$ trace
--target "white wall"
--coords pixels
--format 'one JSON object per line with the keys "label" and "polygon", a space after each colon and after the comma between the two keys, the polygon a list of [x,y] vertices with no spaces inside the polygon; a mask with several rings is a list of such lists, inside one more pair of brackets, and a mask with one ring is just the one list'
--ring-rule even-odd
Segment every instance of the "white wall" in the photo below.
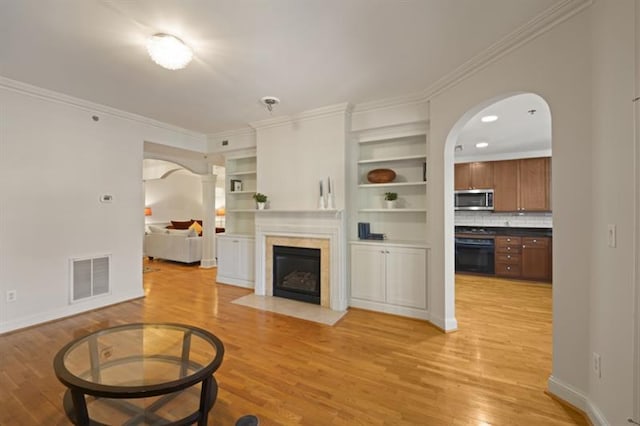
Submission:
{"label": "white wall", "polygon": [[193,219],[202,219],[203,215],[203,198],[202,179],[200,175],[197,175],[183,169],[172,173],[163,179],[154,179],[145,181],[145,205],[152,208],[152,216],[146,218],[146,223],[161,222],[169,222],[170,220],[183,221]]}
{"label": "white wall", "polygon": [[269,206],[273,209],[315,209],[318,205],[320,179],[324,181],[324,188],[326,192],[327,176],[332,178],[332,190],[335,195],[336,207],[342,210],[345,205],[346,117],[344,108],[333,113],[305,118],[281,121],[277,124],[257,125],[257,191],[266,194],[269,198]]}
{"label": "white wall", "polygon": [[[634,113],[632,101],[635,87],[634,72],[634,1],[630,0],[596,1],[592,7],[593,21],[593,64],[593,156],[590,169],[593,200],[592,204],[590,289],[591,299],[589,307],[590,341],[588,357],[593,352],[600,353],[602,361],[602,377],[598,378],[592,369],[588,369],[589,387],[589,398],[611,425],[626,425],[626,418],[632,416],[633,395],[633,343],[634,229],[634,200],[637,195],[634,159]],[[617,225],[617,246],[613,249],[607,245],[607,224]]]}
{"label": "white wall", "polygon": [[[152,124],[111,114],[97,107],[99,113],[92,109],[89,103],[79,100],[67,104],[68,97],[21,84],[9,84],[2,80],[0,88],[0,333],[129,299],[142,296],[142,240],[144,232],[142,166],[144,140],[180,146],[201,143],[191,132],[181,132],[159,124]],[[112,255],[111,281],[112,294],[89,302],[69,304],[69,258],[107,253]],[[5,303],[5,291],[17,289],[17,301]],[[99,200],[101,194],[110,194],[115,198],[112,204],[102,204]],[[99,121],[92,121],[92,115],[99,115]]]}
{"label": "white wall", "polygon": [[430,283],[431,287],[431,314],[445,325],[455,325],[453,282],[453,166],[455,137],[447,140],[454,125],[461,125],[474,113],[499,98],[517,93],[530,92],[540,95],[548,102],[552,116],[553,163],[552,168],[552,203],[554,207],[554,252],[553,301],[554,329],[553,376],[560,382],[578,390],[581,394],[569,395],[574,404],[584,406],[584,399],[579,398],[588,391],[589,345],[589,269],[591,234],[591,192],[588,183],[591,179],[590,124],[591,86],[590,17],[588,12],[582,12],[525,45],[515,50],[430,100],[431,141],[429,145],[430,170],[428,235],[432,250]]}

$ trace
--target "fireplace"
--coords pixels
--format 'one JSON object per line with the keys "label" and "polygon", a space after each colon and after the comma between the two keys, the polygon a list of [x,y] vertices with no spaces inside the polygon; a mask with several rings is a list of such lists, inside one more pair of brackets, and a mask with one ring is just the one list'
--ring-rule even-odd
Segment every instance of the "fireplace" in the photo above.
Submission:
{"label": "fireplace", "polygon": [[321,305],[321,249],[296,247],[273,245],[273,295],[302,301]]}

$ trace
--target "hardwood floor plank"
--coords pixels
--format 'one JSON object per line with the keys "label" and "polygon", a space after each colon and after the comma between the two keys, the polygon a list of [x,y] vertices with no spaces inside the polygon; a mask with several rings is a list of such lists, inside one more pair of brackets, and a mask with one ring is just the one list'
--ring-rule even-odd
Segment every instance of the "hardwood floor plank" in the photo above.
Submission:
{"label": "hardwood floor plank", "polygon": [[226,347],[225,360],[216,375],[219,385],[218,399],[210,415],[210,425],[233,425],[238,418],[249,413],[256,414],[264,425],[587,425],[584,417],[578,412],[565,407],[544,393],[551,368],[551,286],[477,277],[458,276],[456,285],[457,313],[460,331],[444,334],[426,322],[352,308],[339,323],[332,327],[232,304],[233,299],[249,294],[251,290],[215,283],[215,271],[168,262],[156,261],[147,265],[160,270],[144,274],[145,298],[121,304],[0,336],[0,425],[68,424],[62,409],[63,387],[53,374],[52,359],[58,349],[73,338],[104,327],[133,322],[175,322],[191,324],[207,329],[220,337]]}

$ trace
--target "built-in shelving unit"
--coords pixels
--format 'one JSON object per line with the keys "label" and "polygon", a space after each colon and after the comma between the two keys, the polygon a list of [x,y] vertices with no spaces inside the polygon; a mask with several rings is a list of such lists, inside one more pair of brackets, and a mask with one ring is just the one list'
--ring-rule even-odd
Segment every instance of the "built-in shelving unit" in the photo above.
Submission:
{"label": "built-in shelving unit", "polygon": [[242,235],[253,236],[255,224],[254,216],[256,209],[256,205],[252,195],[255,194],[257,186],[257,158],[254,150],[240,154],[229,155],[226,159],[226,233],[232,235]]}
{"label": "built-in shelving unit", "polygon": [[[349,238],[353,241],[358,240],[357,232],[358,222],[370,222],[371,233],[385,233],[386,239],[377,243],[392,243],[396,241],[422,243],[426,240],[427,186],[427,123],[414,123],[395,128],[373,129],[360,132],[354,135],[353,146],[351,152],[354,169],[352,176],[352,197],[349,230]],[[367,174],[373,169],[392,169],[396,174],[396,178],[390,183],[372,183],[367,180]],[[387,208],[384,198],[385,192],[394,192],[398,194],[397,206],[392,209]]]}

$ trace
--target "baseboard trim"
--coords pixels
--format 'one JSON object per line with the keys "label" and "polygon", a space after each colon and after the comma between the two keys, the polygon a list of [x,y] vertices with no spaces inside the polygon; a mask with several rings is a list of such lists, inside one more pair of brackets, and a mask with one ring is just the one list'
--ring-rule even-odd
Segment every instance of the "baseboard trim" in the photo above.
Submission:
{"label": "baseboard trim", "polygon": [[240,287],[249,288],[253,289],[255,285],[253,281],[251,281],[229,277],[221,275],[217,275],[216,280],[217,283],[232,285]]}
{"label": "baseboard trim", "polygon": [[390,314],[412,318],[427,320],[430,320],[428,311],[419,309],[385,304],[386,303],[375,302],[352,298],[350,301],[349,306],[362,309]]}
{"label": "baseboard trim", "polygon": [[200,268],[207,269],[217,267],[217,263],[215,258],[213,259],[202,259],[200,263]]}
{"label": "baseboard trim", "polygon": [[449,318],[445,319],[439,316],[436,316],[432,314],[429,319],[432,324],[441,330],[446,333],[454,332],[458,330],[458,324],[456,318]]}
{"label": "baseboard trim", "polygon": [[71,305],[19,319],[14,321],[10,321],[0,325],[0,335],[7,333],[16,331],[50,322],[59,320],[91,311],[104,308],[144,297],[144,293],[142,291],[132,294],[124,295],[116,298],[100,299],[95,299],[89,302]]}
{"label": "baseboard trim", "polygon": [[583,413],[589,422],[595,426],[610,426],[610,424],[601,412],[583,393],[553,376],[550,376],[548,380],[548,393],[553,397],[558,399],[562,402]]}

